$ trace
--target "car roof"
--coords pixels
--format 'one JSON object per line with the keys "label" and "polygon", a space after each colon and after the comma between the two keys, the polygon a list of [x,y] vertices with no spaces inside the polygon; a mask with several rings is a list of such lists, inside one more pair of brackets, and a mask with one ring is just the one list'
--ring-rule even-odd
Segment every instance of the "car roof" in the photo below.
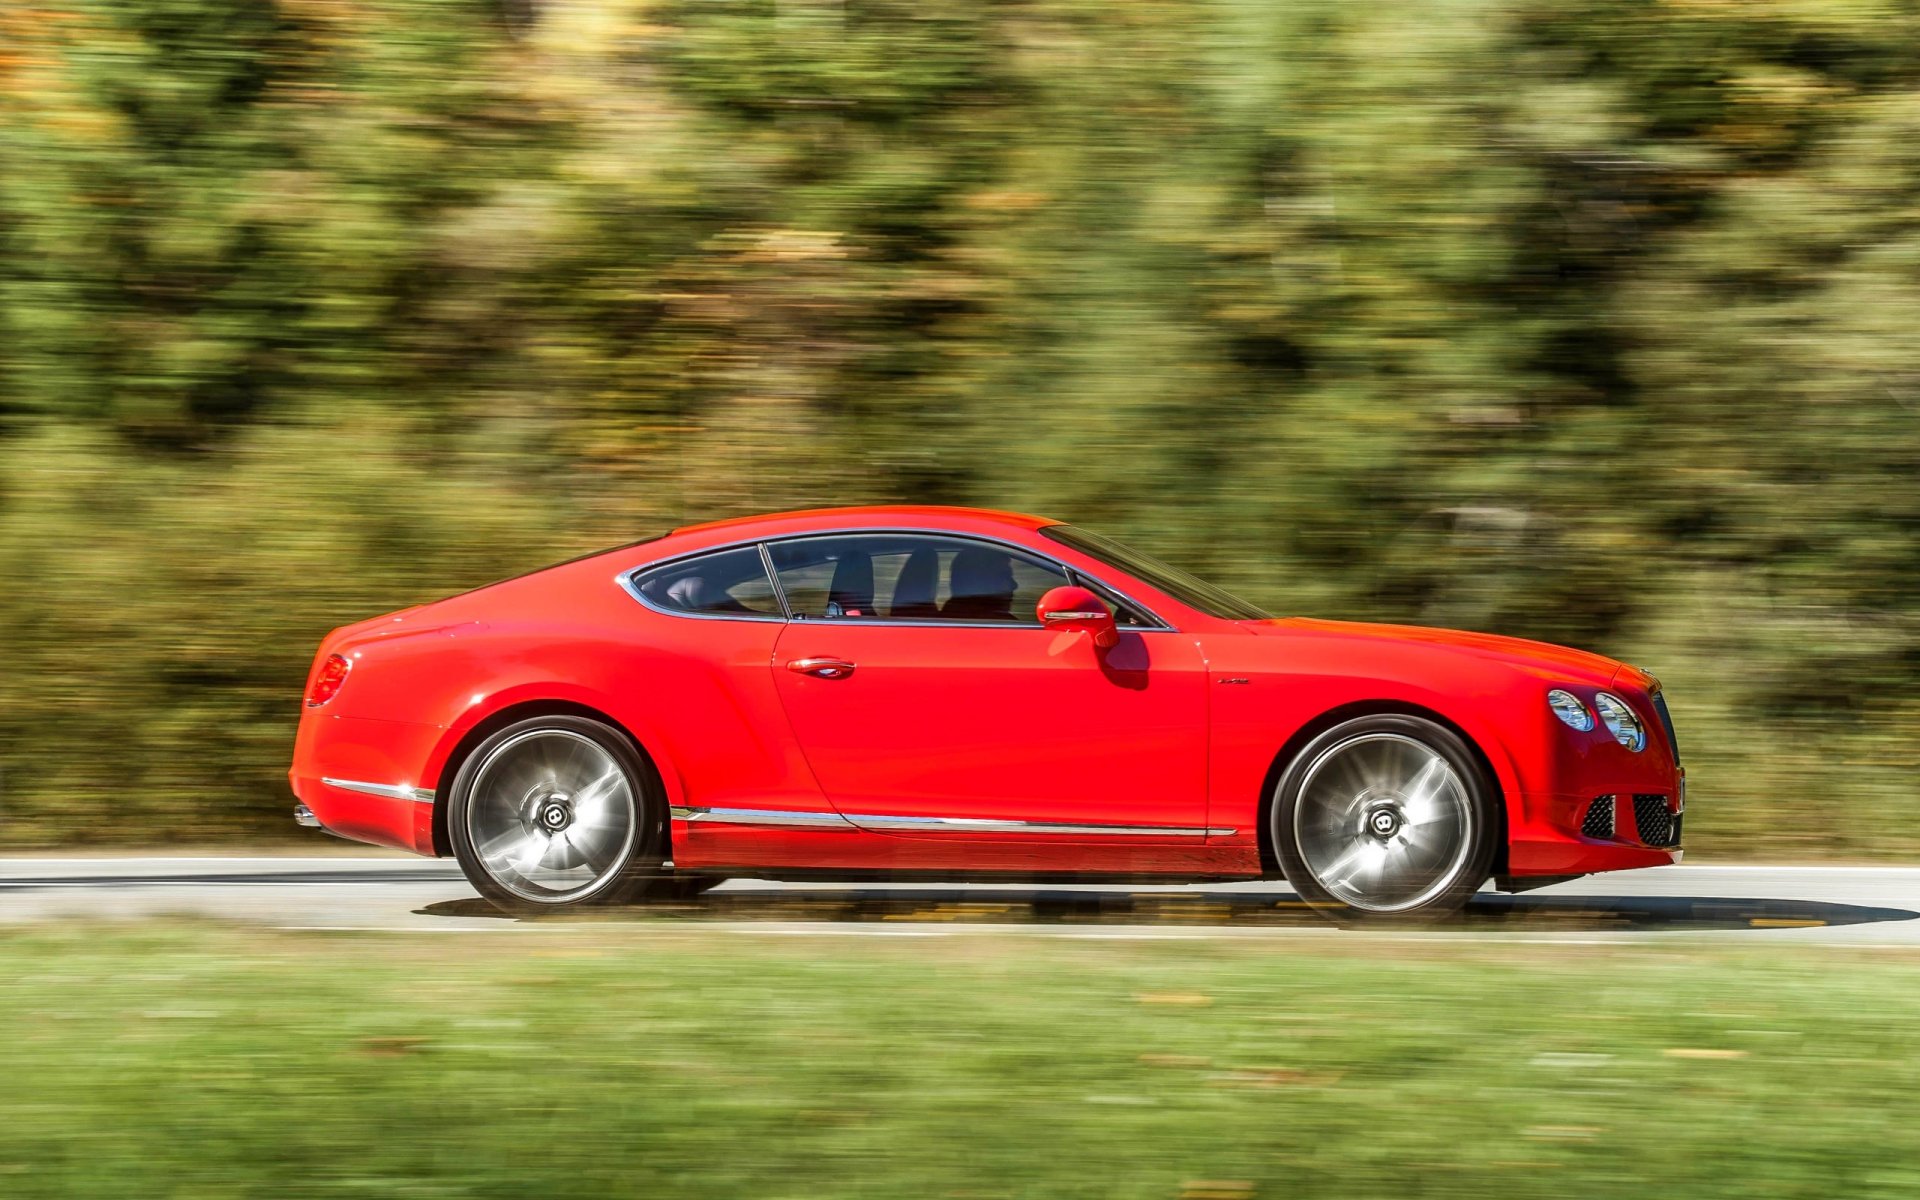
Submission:
{"label": "car roof", "polygon": [[659,535],[600,550],[450,596],[434,604],[454,601],[563,572],[591,573],[601,570],[606,560],[620,560],[622,573],[656,562],[735,544],[807,534],[867,530],[922,530],[991,537],[1009,530],[1029,532],[1064,522],[1018,513],[953,506],[915,505],[889,505],[822,508],[756,515],[683,526]]}
{"label": "car roof", "polygon": [[970,527],[997,526],[1031,530],[1062,523],[1052,519],[1013,512],[953,506],[921,505],[885,505],[820,508],[741,517],[674,528],[669,536],[728,532],[740,537],[750,537],[758,526],[768,535],[894,525],[963,529]]}

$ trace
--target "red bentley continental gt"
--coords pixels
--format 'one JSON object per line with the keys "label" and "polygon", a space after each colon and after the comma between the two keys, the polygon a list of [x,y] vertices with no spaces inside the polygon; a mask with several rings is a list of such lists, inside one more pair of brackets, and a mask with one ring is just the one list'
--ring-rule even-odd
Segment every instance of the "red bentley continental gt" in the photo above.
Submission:
{"label": "red bentley continental gt", "polygon": [[1686,777],[1657,680],[1632,666],[1578,650],[1478,633],[1271,616],[1215,587],[1086,529],[1035,517],[954,508],[884,507],[800,512],[699,525],[332,632],[311,670],[290,774],[300,821],[351,839],[457,859],[473,886],[504,909],[525,912],[693,894],[730,875],[809,878],[1119,878],[1179,881],[1286,878],[1306,901],[1366,917],[1433,915],[1457,909],[1491,877],[1505,890],[1678,860]]}

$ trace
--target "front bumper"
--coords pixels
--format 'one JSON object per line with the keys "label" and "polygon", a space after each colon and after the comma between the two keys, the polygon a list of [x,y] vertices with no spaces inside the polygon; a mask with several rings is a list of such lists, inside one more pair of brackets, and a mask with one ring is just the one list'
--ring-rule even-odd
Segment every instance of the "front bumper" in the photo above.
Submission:
{"label": "front bumper", "polygon": [[1567,875],[1675,864],[1683,858],[1681,844],[1686,808],[1686,781],[1683,769],[1663,789],[1565,794],[1527,798],[1525,820],[1517,824],[1509,848],[1509,875]]}

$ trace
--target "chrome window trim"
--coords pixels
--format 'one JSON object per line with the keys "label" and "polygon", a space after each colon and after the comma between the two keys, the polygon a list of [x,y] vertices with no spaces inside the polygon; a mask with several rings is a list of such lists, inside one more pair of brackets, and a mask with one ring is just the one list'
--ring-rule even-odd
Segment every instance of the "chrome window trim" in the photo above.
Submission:
{"label": "chrome window trim", "polygon": [[407,784],[389,784],[322,777],[321,782],[325,785],[341,789],[385,798],[425,803],[435,801],[434,789],[417,788]]}
{"label": "chrome window trim", "polygon": [[[974,541],[1006,549],[1050,565],[1071,581],[1084,579],[1142,613],[1152,624],[1118,626],[1123,631],[1142,633],[1178,632],[1177,627],[1121,589],[1092,574],[1038,550],[1007,540],[986,535],[915,527],[871,526],[840,530],[807,532],[774,537],[747,538],[708,547],[618,571],[614,581],[642,606],[654,612],[673,617],[708,620],[805,622],[814,625],[834,624],[861,627],[1044,629],[1036,620],[1033,624],[981,621],[899,620],[876,618],[818,618],[794,617],[773,565],[770,547],[778,543],[815,538],[875,535],[914,535]],[[665,608],[646,599],[634,581],[637,575],[709,555],[749,546],[758,546],[776,598],[786,616],[755,614],[697,613]]]}
{"label": "chrome window trim", "polygon": [[[770,558],[761,539],[748,539],[705,548],[623,570],[616,574],[615,581],[626,593],[648,610],[672,617],[689,619],[787,623],[789,619],[785,614],[789,611],[773,570]],[[781,608],[781,614],[706,613],[667,608],[648,599],[635,581],[638,575],[710,555],[743,549],[750,546],[758,547],[763,568],[777,603]]]}
{"label": "chrome window trim", "polygon": [[1027,821],[1014,819],[870,815],[759,809],[675,806],[670,810],[673,819],[689,823],[707,821],[718,823],[860,830],[914,830],[934,832],[992,832],[1026,834],[1147,837],[1226,837],[1238,832],[1231,828],[1105,824]]}
{"label": "chrome window trim", "polygon": [[793,620],[792,609],[779,582],[778,574],[767,542],[762,540],[757,547],[762,564],[776,601],[780,608],[783,620],[789,622]]}

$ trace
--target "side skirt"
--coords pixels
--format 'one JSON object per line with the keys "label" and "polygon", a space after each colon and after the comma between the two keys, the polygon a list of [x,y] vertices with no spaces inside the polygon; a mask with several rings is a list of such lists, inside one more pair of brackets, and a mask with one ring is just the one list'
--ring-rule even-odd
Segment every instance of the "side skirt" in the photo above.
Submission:
{"label": "side skirt", "polygon": [[748,865],[703,865],[696,868],[679,868],[673,873],[680,876],[699,875],[746,878],[790,883],[909,884],[952,883],[1062,885],[1084,884],[1153,886],[1231,882],[1251,882],[1269,878],[1280,881],[1279,875],[1232,873],[1194,873],[1188,874],[1142,873],[979,871],[928,870],[767,868]]}
{"label": "side skirt", "polygon": [[676,821],[803,828],[856,829],[883,832],[941,833],[990,833],[1092,837],[1146,837],[1199,838],[1232,836],[1237,830],[1229,828],[1043,822],[990,818],[867,815],[738,808],[673,807],[670,814]]}

